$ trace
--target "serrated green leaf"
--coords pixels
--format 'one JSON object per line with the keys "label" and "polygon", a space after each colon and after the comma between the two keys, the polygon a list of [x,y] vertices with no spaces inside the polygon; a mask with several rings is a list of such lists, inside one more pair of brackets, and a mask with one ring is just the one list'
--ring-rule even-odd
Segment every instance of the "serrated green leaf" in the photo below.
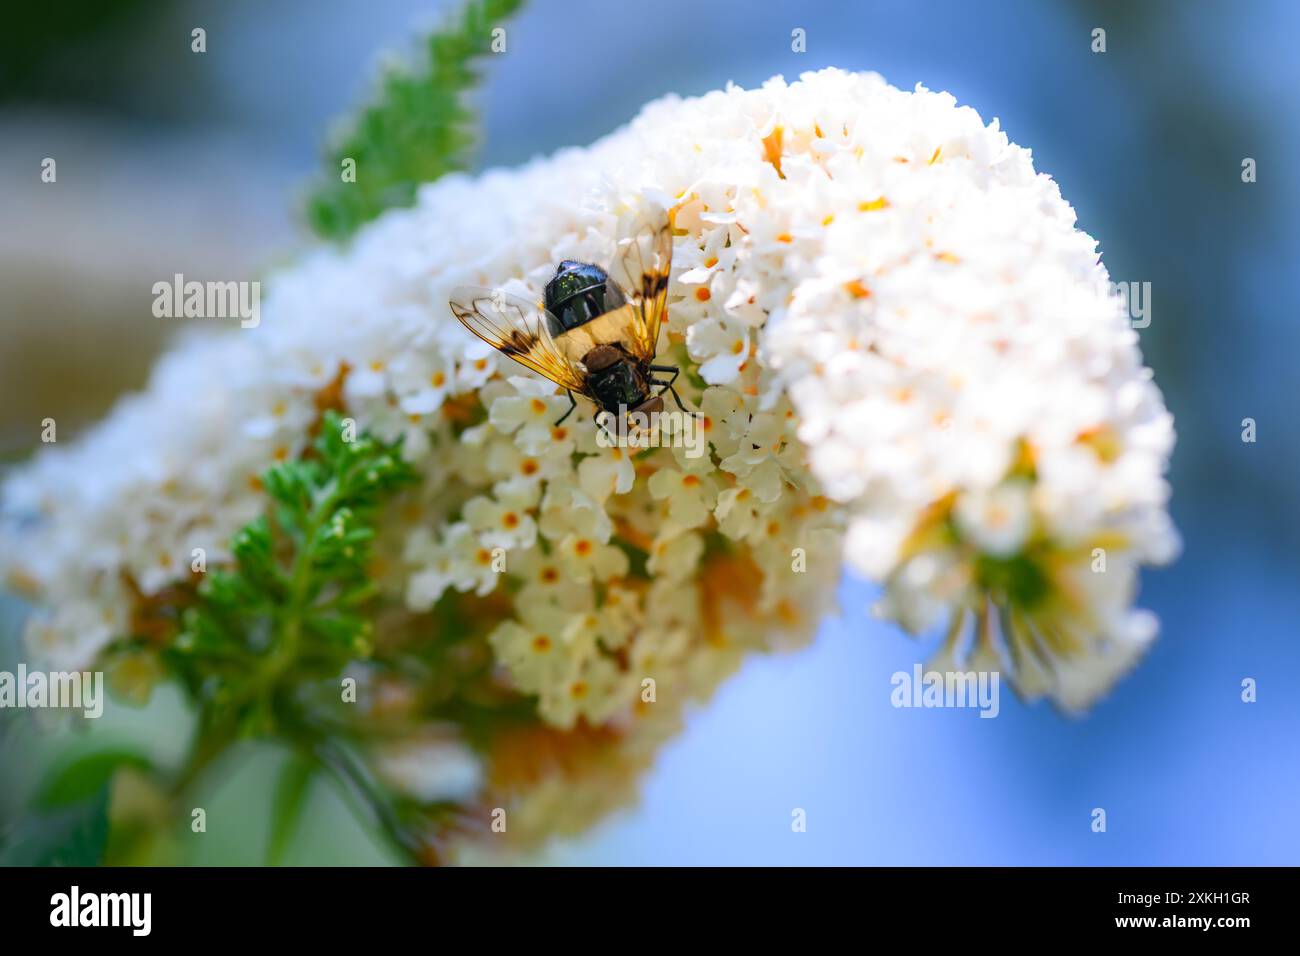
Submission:
{"label": "serrated green leaf", "polygon": [[[491,50],[492,30],[519,8],[524,0],[468,0],[458,20],[429,36],[427,61],[412,68],[390,70],[381,80],[379,95],[354,119],[349,130],[328,152],[324,176],[308,200],[307,216],[315,232],[322,237],[343,240],[386,209],[412,204],[420,184],[434,181],[446,173],[466,168],[475,138],[472,114],[464,99],[478,78],[471,64]],[[345,160],[355,163],[355,181],[345,182],[341,174]]]}
{"label": "serrated green leaf", "polygon": [[360,607],[377,593],[368,575],[381,502],[396,490],[415,481],[415,471],[400,455],[401,441],[386,442],[364,433],[351,442],[343,439],[342,418],[328,410],[315,443],[316,457],[274,466],[262,481],[272,500],[273,522],[261,517],[240,530],[234,541],[235,567],[213,570],[199,589],[199,603],[185,614],[185,630],[178,645],[192,688],[202,685],[204,695],[230,702],[228,720],[256,734],[275,729],[275,686],[297,672],[303,661],[313,673],[332,673],[370,650],[370,622]]}

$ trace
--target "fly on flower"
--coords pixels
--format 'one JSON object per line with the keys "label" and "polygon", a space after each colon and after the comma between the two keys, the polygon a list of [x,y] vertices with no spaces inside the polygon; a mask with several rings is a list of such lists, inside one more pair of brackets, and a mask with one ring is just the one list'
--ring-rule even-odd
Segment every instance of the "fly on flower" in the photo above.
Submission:
{"label": "fly on flower", "polygon": [[672,218],[667,212],[655,224],[641,228],[622,242],[615,269],[627,276],[624,286],[598,265],[568,260],[562,261],[546,287],[544,303],[537,304],[488,288],[458,287],[452,290],[450,308],[467,329],[506,355],[564,388],[572,404],[556,424],[567,418],[576,406],[575,391],[596,404],[596,414],[642,413],[647,416],[663,410],[662,392],[669,391],[682,411],[686,411],[672,384],[681,370],[671,366],[654,364],[660,327],[665,314],[672,252]]}

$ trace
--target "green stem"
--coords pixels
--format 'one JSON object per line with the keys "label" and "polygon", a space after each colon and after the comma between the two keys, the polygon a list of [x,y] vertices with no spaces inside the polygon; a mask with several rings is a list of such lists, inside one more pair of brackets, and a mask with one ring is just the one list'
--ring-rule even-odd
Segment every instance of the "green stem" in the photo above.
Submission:
{"label": "green stem", "polygon": [[419,836],[402,822],[394,806],[368,768],[350,748],[333,739],[321,737],[311,741],[311,753],[370,816],[372,822],[385,836],[394,848],[406,856],[412,864],[423,865],[427,857],[428,846]]}
{"label": "green stem", "polygon": [[227,716],[200,729],[192,754],[172,788],[172,797],[177,800],[191,787],[204,770],[238,735],[240,716],[248,703],[263,698],[268,708],[277,683],[296,658],[301,638],[301,626],[313,559],[312,543],[325,517],[331,513],[337,498],[337,482],[331,482],[316,498],[291,567],[289,594],[281,636],[256,678],[225,712]]}
{"label": "green stem", "polygon": [[185,765],[170,787],[170,797],[173,803],[179,803],[194,785],[201,775],[225,750],[236,737],[234,722],[226,720],[199,731],[195,744]]}
{"label": "green stem", "polygon": [[323,523],[336,507],[340,482],[334,479],[317,494],[307,521],[302,529],[302,538],[291,566],[287,599],[280,637],[241,704],[253,699],[262,699],[270,713],[270,700],[280,680],[297,659],[301,643],[303,618],[307,609],[308,595],[315,555],[313,545]]}

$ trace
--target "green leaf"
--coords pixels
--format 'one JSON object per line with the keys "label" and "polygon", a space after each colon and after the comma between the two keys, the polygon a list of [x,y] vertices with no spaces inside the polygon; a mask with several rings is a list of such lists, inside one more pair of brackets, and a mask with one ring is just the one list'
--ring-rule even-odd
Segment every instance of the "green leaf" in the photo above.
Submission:
{"label": "green leaf", "polygon": [[76,758],[58,767],[49,774],[39,788],[35,803],[38,807],[51,808],[64,807],[90,798],[108,786],[117,770],[124,766],[148,770],[151,766],[150,761],[135,750],[113,749],[96,751]]}
{"label": "green leaf", "polygon": [[274,866],[280,865],[297,829],[302,810],[305,805],[315,767],[313,762],[299,755],[293,755],[285,762],[277,781],[272,807],[271,830],[267,848],[267,865]]}
{"label": "green leaf", "polygon": [[83,802],[53,810],[29,814],[15,824],[0,848],[0,866],[94,866],[102,862],[107,842],[109,829],[108,810],[110,788],[103,786]]}
{"label": "green leaf", "polygon": [[[419,185],[466,167],[476,137],[466,95],[479,80],[471,62],[491,51],[492,31],[521,7],[523,0],[468,0],[459,19],[428,37],[426,60],[409,68],[392,68],[381,78],[378,95],[352,122],[347,130],[327,152],[325,173],[308,199],[307,216],[314,230],[322,237],[343,240],[388,208],[411,205]],[[343,180],[344,161],[354,163],[355,181]]]}

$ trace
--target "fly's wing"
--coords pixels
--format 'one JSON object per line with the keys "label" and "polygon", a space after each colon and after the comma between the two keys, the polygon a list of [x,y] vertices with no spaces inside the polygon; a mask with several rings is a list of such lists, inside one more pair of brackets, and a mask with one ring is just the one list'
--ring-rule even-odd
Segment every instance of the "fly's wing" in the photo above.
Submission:
{"label": "fly's wing", "polygon": [[666,211],[659,219],[638,229],[633,235],[623,241],[624,247],[618,254],[611,270],[611,279],[615,277],[631,307],[632,317],[629,343],[635,356],[648,363],[655,358],[661,324],[665,314],[672,253],[672,216]]}
{"label": "fly's wing", "polygon": [[579,392],[585,392],[586,370],[581,364],[568,357],[556,343],[551,333],[552,316],[541,306],[494,289],[475,287],[456,287],[451,292],[450,309],[467,329],[510,358],[566,389]]}

